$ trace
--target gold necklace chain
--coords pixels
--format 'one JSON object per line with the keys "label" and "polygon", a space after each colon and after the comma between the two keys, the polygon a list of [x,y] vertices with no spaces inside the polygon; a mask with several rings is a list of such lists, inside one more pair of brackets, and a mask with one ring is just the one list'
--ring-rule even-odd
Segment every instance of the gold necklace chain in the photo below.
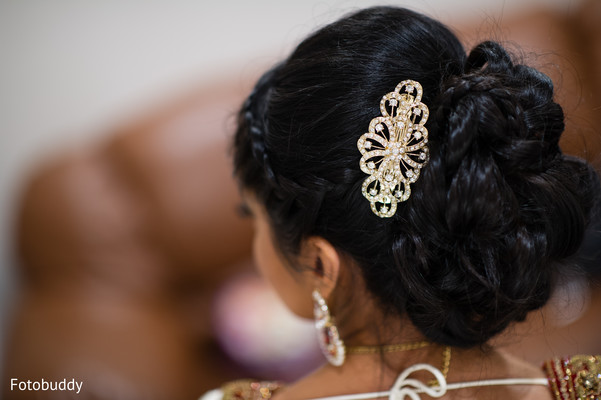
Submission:
{"label": "gold necklace chain", "polygon": [[[371,346],[355,346],[346,348],[346,354],[372,354],[383,353],[400,352],[420,349],[432,345],[432,343],[428,341],[420,341],[418,342],[413,342],[389,345]],[[451,356],[451,346],[445,346],[443,350],[442,359],[442,365],[441,372],[446,380],[450,368]],[[430,382],[430,386],[434,386],[438,383],[435,381]]]}
{"label": "gold necklace chain", "polygon": [[400,352],[419,349],[427,347],[433,344],[428,341],[420,341],[418,342],[410,342],[406,343],[389,345],[369,346],[361,346],[347,347],[346,352],[348,354],[372,354],[383,353]]}
{"label": "gold necklace chain", "polygon": [[[451,347],[449,346],[445,346],[443,350],[443,359],[441,371],[446,381],[450,367],[451,355]],[[430,387],[434,387],[439,385],[439,383],[437,379],[433,379],[427,383]]]}
{"label": "gold necklace chain", "polygon": [[441,371],[446,380],[450,367],[451,357],[451,347],[446,345],[443,351],[443,365]]}

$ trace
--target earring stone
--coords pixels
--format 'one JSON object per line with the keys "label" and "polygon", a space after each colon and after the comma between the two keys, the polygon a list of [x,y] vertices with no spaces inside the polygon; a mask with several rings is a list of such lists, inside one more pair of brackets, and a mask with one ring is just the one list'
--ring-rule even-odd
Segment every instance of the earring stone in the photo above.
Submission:
{"label": "earring stone", "polygon": [[314,290],[312,294],[314,305],[314,310],[315,326],[317,331],[319,344],[322,352],[329,363],[335,366],[340,366],[344,363],[346,351],[344,344],[340,336],[337,328],[330,313],[329,309],[324,299],[318,290]]}

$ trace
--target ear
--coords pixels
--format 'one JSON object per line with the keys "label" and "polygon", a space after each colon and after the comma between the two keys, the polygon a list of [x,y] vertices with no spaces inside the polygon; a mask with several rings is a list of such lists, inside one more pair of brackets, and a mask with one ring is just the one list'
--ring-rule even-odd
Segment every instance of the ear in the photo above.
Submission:
{"label": "ear", "polygon": [[306,239],[301,248],[301,256],[305,264],[311,267],[304,273],[308,283],[313,285],[312,289],[318,289],[324,298],[328,298],[336,286],[340,272],[341,264],[340,257],[337,251],[330,242],[321,237],[314,236]]}

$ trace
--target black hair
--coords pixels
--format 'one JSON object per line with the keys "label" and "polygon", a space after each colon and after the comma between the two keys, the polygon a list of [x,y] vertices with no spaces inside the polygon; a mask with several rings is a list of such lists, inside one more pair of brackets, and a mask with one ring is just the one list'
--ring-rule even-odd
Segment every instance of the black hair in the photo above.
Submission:
{"label": "black hair", "polygon": [[[562,154],[558,142],[564,127],[562,108],[553,101],[553,84],[547,76],[525,65],[516,64],[499,43],[483,41],[467,55],[455,35],[442,24],[430,18],[402,8],[376,7],[359,11],[321,29],[305,39],[287,59],[263,75],[241,109],[234,145],[235,173],[243,188],[251,191],[267,211],[277,245],[283,254],[295,256],[304,237],[321,236],[357,263],[368,288],[387,311],[407,316],[426,337],[437,343],[465,347],[483,344],[514,321],[523,320],[528,312],[544,305],[549,297],[557,268],[579,248],[599,187],[597,175],[586,162]],[[423,102],[431,109],[428,122],[430,158],[407,201],[400,204],[393,218],[376,217],[360,190],[366,175],[359,168],[358,138],[366,132],[371,119],[379,115],[380,98],[405,79],[417,80],[423,86]]]}

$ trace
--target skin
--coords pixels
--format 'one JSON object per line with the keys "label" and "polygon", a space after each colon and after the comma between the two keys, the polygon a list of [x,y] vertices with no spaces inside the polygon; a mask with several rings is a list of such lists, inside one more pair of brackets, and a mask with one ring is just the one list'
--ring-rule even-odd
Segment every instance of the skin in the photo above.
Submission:
{"label": "skin", "polygon": [[[282,257],[273,240],[273,235],[266,212],[250,193],[245,193],[244,198],[253,218],[255,231],[253,247],[256,264],[262,275],[274,288],[285,304],[299,317],[313,318],[312,290],[318,289],[326,300],[346,346],[393,344],[427,340],[405,317],[386,315],[367,290],[354,262],[340,253],[326,239],[319,237],[309,237],[303,241],[298,255],[294,257],[294,266],[289,264],[290,257]],[[435,344],[422,349],[386,354],[348,354],[344,364],[339,367],[326,364],[306,377],[288,386],[274,396],[272,400],[287,400],[306,399],[352,393],[361,393],[388,390],[403,370],[417,363],[426,363],[441,368],[443,346]],[[447,378],[448,383],[488,379],[513,378],[545,378],[541,369],[493,347],[469,349],[452,349],[450,368]],[[442,399],[504,400],[509,399],[538,400],[548,400],[553,398],[545,386],[524,385],[474,388],[449,391]],[[432,377],[427,374],[416,373],[414,377],[427,383]],[[422,399],[430,398],[423,394]]]}

